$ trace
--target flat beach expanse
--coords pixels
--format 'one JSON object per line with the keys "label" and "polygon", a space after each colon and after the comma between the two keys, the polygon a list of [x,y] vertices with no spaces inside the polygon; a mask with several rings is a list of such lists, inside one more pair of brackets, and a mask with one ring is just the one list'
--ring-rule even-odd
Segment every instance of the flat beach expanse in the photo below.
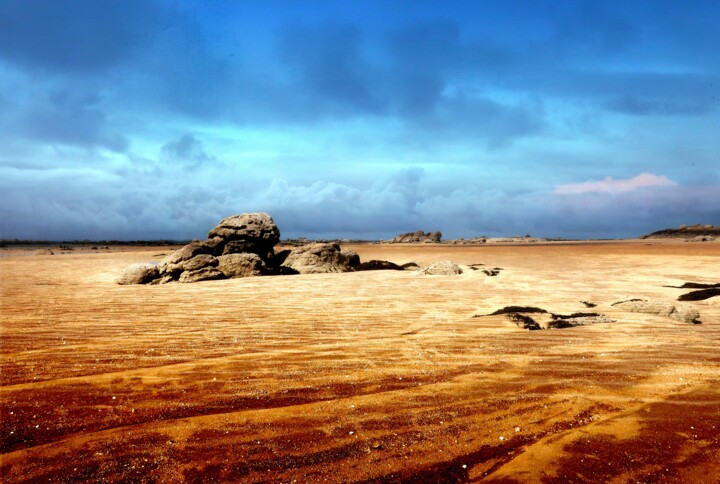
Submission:
{"label": "flat beach expanse", "polygon": [[[92,480],[290,482],[464,482],[468,481],[537,482],[717,482],[720,477],[720,297],[682,304],[676,298],[690,290],[664,286],[720,282],[720,244],[648,240],[564,244],[489,246],[342,244],[362,258],[423,264],[450,259],[466,269],[458,276],[430,276],[407,270],[260,277],[182,284],[120,286],[114,281],[127,264],[159,260],[173,249],[158,247],[75,251],[53,255],[3,249],[0,259],[2,353],[0,399],[0,478],[3,482]],[[484,316],[508,305],[539,307],[560,315],[593,310],[614,322],[570,328],[532,331],[521,329],[504,315]],[[655,315],[626,312],[611,304],[631,298],[690,305],[699,311],[701,324],[690,324]],[[468,267],[472,263],[503,269],[494,277]]]}

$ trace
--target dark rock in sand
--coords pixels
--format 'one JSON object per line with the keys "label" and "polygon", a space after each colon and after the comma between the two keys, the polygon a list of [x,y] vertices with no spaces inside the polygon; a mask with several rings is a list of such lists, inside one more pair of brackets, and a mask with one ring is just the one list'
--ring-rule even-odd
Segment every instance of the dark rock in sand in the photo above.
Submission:
{"label": "dark rock in sand", "polygon": [[189,283],[210,280],[224,279],[225,277],[223,273],[214,267],[204,267],[196,270],[187,271],[183,271],[179,278],[179,282],[184,283]]}
{"label": "dark rock in sand", "polygon": [[505,314],[520,313],[549,313],[546,310],[538,307],[528,306],[506,306],[491,313],[486,316]]}
{"label": "dark rock in sand", "polygon": [[341,250],[342,254],[346,257],[349,266],[355,268],[361,264],[359,254],[357,254],[357,252],[350,250]]}
{"label": "dark rock in sand", "polygon": [[118,278],[117,283],[121,285],[141,284],[145,284],[155,279],[158,275],[158,268],[155,264],[147,263],[137,263],[126,267]]}
{"label": "dark rock in sand", "polygon": [[547,329],[559,329],[602,323],[608,323],[613,322],[613,320],[601,314],[595,313],[574,313],[569,315],[553,314],[551,315],[551,319],[547,324]]}
{"label": "dark rock in sand", "polygon": [[506,315],[511,321],[515,322],[517,326],[523,329],[534,330],[541,330],[542,328],[532,317],[518,313],[510,313]]}
{"label": "dark rock in sand", "polygon": [[684,289],[701,289],[716,288],[720,288],[720,283],[714,283],[710,284],[700,283],[687,282],[680,286],[664,286],[666,287],[670,287]]}
{"label": "dark rock in sand", "polygon": [[713,287],[715,288],[702,289],[690,292],[685,294],[678,297],[678,301],[694,301],[705,300],[720,295],[720,287]]}
{"label": "dark rock in sand", "polygon": [[217,268],[228,278],[260,276],[266,272],[266,267],[263,261],[257,254],[251,253],[242,253],[240,254],[234,254],[222,255],[217,258],[218,262]]}
{"label": "dark rock in sand", "polygon": [[482,270],[482,271],[485,275],[493,277],[498,275],[502,269],[497,267],[496,268],[490,269],[486,269]]}
{"label": "dark rock in sand", "polygon": [[291,269],[300,274],[323,273],[333,273],[348,272],[353,270],[347,258],[342,252],[338,244],[313,243],[300,247],[291,250],[281,265],[281,267]]}
{"label": "dark rock in sand", "polygon": [[402,270],[415,271],[419,271],[422,269],[421,268],[417,263],[413,262],[409,262],[404,264],[400,266],[404,269]]}
{"label": "dark rock in sand", "polygon": [[372,260],[365,262],[361,263],[355,267],[355,271],[363,271],[386,270],[392,270],[401,271],[405,269],[403,267],[391,262],[382,260]]}

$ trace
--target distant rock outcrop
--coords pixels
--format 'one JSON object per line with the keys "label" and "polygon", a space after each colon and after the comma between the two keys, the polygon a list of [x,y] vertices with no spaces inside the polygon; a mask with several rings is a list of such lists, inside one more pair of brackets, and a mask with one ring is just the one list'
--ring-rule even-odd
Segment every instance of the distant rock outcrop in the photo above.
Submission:
{"label": "distant rock outcrop", "polygon": [[401,234],[389,241],[389,243],[440,243],[442,237],[442,233],[438,231],[425,233],[421,230],[417,230],[419,231]]}
{"label": "distant rock outcrop", "polygon": [[704,242],[720,240],[720,227],[711,225],[701,225],[682,225],[678,228],[670,228],[654,232],[642,237],[643,239],[666,238],[679,238],[694,242]]}

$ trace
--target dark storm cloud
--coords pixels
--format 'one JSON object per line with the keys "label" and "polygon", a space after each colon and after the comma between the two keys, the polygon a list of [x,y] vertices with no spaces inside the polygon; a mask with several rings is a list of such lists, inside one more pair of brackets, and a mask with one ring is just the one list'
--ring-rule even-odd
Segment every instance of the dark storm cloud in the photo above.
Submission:
{"label": "dark storm cloud", "polygon": [[353,114],[376,113],[382,110],[382,103],[376,96],[376,92],[372,77],[373,73],[362,50],[363,37],[360,29],[349,25],[327,25],[320,28],[310,28],[290,27],[280,33],[278,42],[279,58],[285,64],[288,74],[296,84],[296,92],[310,92],[318,99],[326,101],[315,108],[326,109],[332,112],[344,112]]}
{"label": "dark storm cloud", "polygon": [[20,130],[28,138],[49,143],[57,143],[85,147],[102,147],[118,152],[126,150],[128,146],[128,141],[126,137],[114,129],[108,121],[106,113],[99,107],[101,99],[98,95],[74,92],[70,89],[64,89],[51,92],[47,97],[34,100],[33,106],[27,108],[27,112],[23,113]]}
{"label": "dark storm cloud", "polygon": [[198,167],[202,165],[216,161],[216,158],[206,153],[202,142],[196,138],[191,134],[184,134],[178,139],[166,143],[162,146],[160,159],[164,162],[176,165],[194,166]]}
{"label": "dark storm cloud", "polygon": [[34,0],[0,0],[0,56],[20,65],[45,68],[60,71],[75,71],[82,73],[103,69],[130,58],[153,33],[160,19],[159,13],[152,2],[137,0],[74,0],[56,1]]}
{"label": "dark storm cloud", "polygon": [[517,138],[537,133],[544,122],[542,109],[538,109],[537,103],[502,102],[455,86],[456,81],[466,82],[478,76],[478,71],[489,70],[509,63],[509,56],[504,50],[489,44],[464,42],[461,38],[461,29],[454,21],[424,23],[392,30],[379,39],[380,54],[370,55],[363,31],[353,26],[296,27],[283,29],[278,36],[279,64],[288,76],[286,93],[265,98],[272,100],[283,99],[283,105],[270,105],[261,111],[286,118],[289,113],[303,113],[302,119],[346,118],[381,117],[403,121],[409,133],[421,130],[425,139],[471,136],[495,146],[506,144]]}

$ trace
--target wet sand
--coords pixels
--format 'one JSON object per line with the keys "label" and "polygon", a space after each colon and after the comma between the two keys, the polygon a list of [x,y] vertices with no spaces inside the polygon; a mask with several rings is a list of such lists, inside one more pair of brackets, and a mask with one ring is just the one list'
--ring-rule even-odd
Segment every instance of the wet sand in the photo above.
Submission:
{"label": "wet sand", "polygon": [[[718,482],[720,478],[720,297],[686,303],[700,310],[702,325],[692,325],[653,315],[623,312],[610,304],[630,297],[672,302],[687,291],[663,286],[720,282],[720,244],[665,241],[517,246],[345,245],[363,258],[424,264],[444,259],[502,269],[495,278],[469,269],[461,276],[425,276],[408,271],[282,276],[155,286],[117,286],[113,280],[129,263],[157,260],[170,249],[156,248],[20,256],[22,251],[7,251],[0,261],[2,354],[0,382],[0,478],[5,482],[79,480],[297,482],[574,482]],[[510,305],[537,306],[556,313],[587,311],[581,300],[598,304],[592,309],[615,322],[574,328],[532,331],[520,329],[504,315],[477,317]]]}

